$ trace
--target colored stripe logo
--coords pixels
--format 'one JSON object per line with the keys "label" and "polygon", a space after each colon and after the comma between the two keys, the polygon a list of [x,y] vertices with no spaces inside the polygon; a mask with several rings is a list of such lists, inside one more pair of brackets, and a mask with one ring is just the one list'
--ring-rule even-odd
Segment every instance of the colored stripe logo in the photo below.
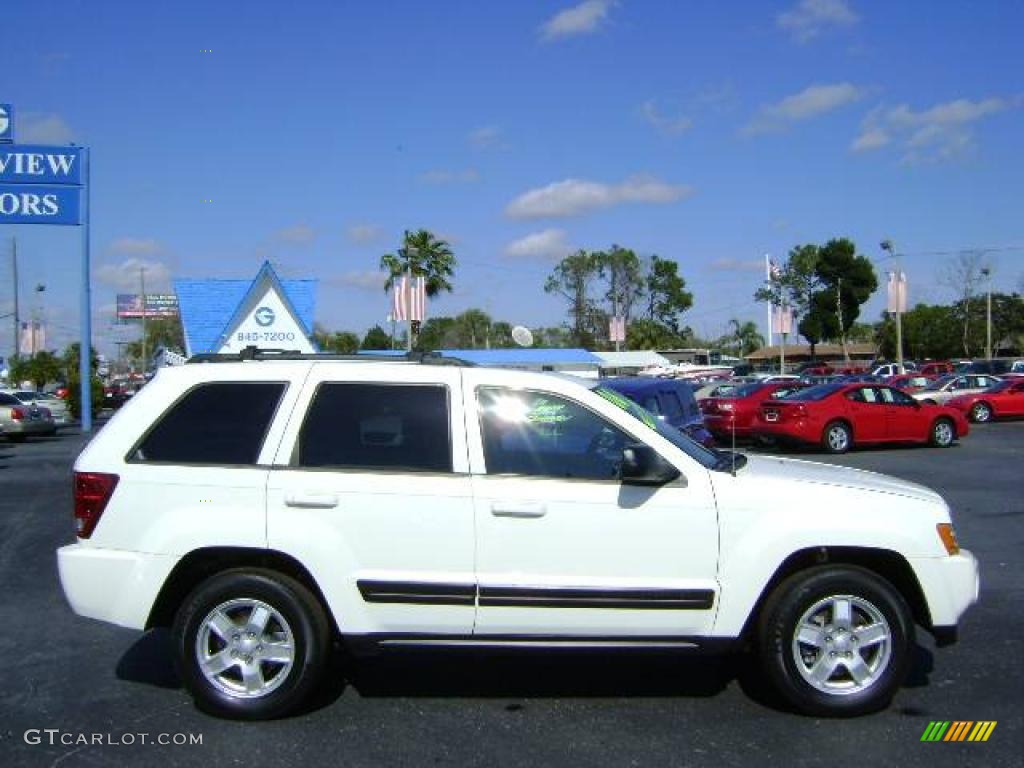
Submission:
{"label": "colored stripe logo", "polygon": [[966,741],[977,742],[988,741],[998,721],[931,721],[920,738],[921,742],[935,742],[939,741],[954,742],[962,742]]}

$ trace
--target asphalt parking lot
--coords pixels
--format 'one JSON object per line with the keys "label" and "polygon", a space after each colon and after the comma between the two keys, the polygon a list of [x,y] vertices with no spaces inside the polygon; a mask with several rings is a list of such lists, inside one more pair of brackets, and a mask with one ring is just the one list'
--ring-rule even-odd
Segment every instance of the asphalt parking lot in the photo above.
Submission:
{"label": "asphalt parking lot", "polygon": [[[244,764],[378,766],[432,765],[741,766],[786,765],[1021,766],[1024,664],[1024,421],[977,426],[970,437],[952,449],[910,448],[871,449],[828,460],[920,481],[940,491],[952,505],[961,541],[982,563],[982,597],[963,622],[960,644],[938,651],[923,634],[914,674],[889,711],[855,720],[816,720],[778,711],[738,677],[734,660],[667,656],[552,655],[536,657],[425,656],[375,660],[350,671],[348,684],[331,686],[318,707],[298,717],[270,723],[243,724],[214,720],[195,710],[173,676],[163,635],[138,633],[75,617],[64,602],[57,579],[54,549],[72,539],[69,469],[83,438],[71,432],[14,446],[0,439],[0,610],[6,624],[0,636],[0,766],[160,764],[164,766]],[[987,743],[920,743],[921,735],[931,720],[994,720],[998,723]],[[203,743],[164,746],[140,743],[181,734]],[[104,743],[82,744],[96,733]]]}

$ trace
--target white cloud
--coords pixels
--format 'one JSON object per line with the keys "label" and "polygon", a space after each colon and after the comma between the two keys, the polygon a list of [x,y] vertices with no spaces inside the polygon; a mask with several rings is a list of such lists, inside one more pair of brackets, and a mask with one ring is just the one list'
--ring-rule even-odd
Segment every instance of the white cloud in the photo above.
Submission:
{"label": "white cloud", "polygon": [[273,233],[272,239],[279,242],[297,245],[306,245],[312,243],[316,237],[316,233],[314,229],[304,223],[278,230]]}
{"label": "white cloud", "polygon": [[573,248],[566,242],[566,234],[564,230],[554,228],[550,228],[526,236],[511,243],[505,248],[505,255],[514,258],[528,258],[555,261],[559,260],[572,252]]}
{"label": "white cloud", "polygon": [[610,184],[578,179],[568,179],[527,191],[508,204],[505,214],[513,218],[556,218],[574,216],[624,203],[642,203],[661,204],[674,202],[692,194],[692,188],[684,185],[672,185],[649,176],[634,176],[619,184]]}
{"label": "white cloud", "polygon": [[462,170],[444,169],[436,169],[425,172],[418,177],[419,181],[426,184],[437,185],[443,185],[463,183],[472,183],[479,180],[479,172],[474,168],[460,169]]}
{"label": "white cloud", "polygon": [[983,119],[1020,105],[1022,100],[992,97],[976,101],[960,99],[938,104],[920,111],[915,111],[905,104],[890,108],[877,107],[863,119],[861,132],[851,143],[851,151],[868,151],[878,149],[890,143],[897,142],[904,148],[903,162],[913,162],[946,160],[971,152],[975,147],[973,125]]}
{"label": "white cloud", "polygon": [[112,242],[107,248],[107,252],[113,255],[134,256],[151,256],[163,253],[165,249],[163,245],[156,240],[151,238],[142,238],[122,237]]}
{"label": "white cloud", "polygon": [[614,0],[585,0],[577,5],[564,9],[548,20],[540,27],[540,35],[543,41],[550,41],[595,32],[607,17],[612,7],[616,4]]}
{"label": "white cloud", "polygon": [[470,132],[468,136],[468,141],[473,148],[478,150],[497,149],[505,148],[502,131],[499,127],[491,125],[478,128]]}
{"label": "white cloud", "polygon": [[383,291],[387,276],[385,273],[373,270],[367,270],[363,271],[350,271],[342,274],[330,281],[342,287],[353,288],[360,290],[379,292]]}
{"label": "white cloud", "polygon": [[159,261],[132,257],[117,264],[102,264],[96,271],[96,278],[102,283],[127,292],[140,292],[142,273],[144,268],[146,293],[168,291],[171,286],[171,271],[167,264]]}
{"label": "white cloud", "polygon": [[62,117],[56,114],[48,114],[32,112],[27,112],[16,116],[16,140],[23,143],[33,143],[61,145],[71,143],[74,139],[74,133]]}
{"label": "white cloud", "polygon": [[742,260],[729,257],[716,259],[709,264],[709,269],[716,271],[749,272],[763,272],[765,268],[764,261],[758,259]]}
{"label": "white cloud", "polygon": [[672,117],[659,112],[655,99],[645,101],[641,108],[641,112],[646,121],[661,133],[670,136],[677,136],[687,131],[692,125],[692,119],[682,114]]}
{"label": "white cloud", "polygon": [[383,234],[382,229],[376,225],[368,224],[356,224],[349,226],[346,230],[346,236],[351,242],[359,244],[366,244],[377,240],[381,238]]}
{"label": "white cloud", "polygon": [[790,33],[795,40],[802,43],[811,40],[827,29],[831,28],[850,27],[858,23],[859,17],[849,6],[846,0],[802,0],[790,10],[778,14],[776,21],[778,27]]}
{"label": "white cloud", "polygon": [[857,101],[864,96],[866,90],[850,83],[831,84],[810,86],[798,93],[788,96],[776,103],[763,106],[747,126],[742,129],[742,133],[749,135],[783,131],[795,123],[811,119]]}

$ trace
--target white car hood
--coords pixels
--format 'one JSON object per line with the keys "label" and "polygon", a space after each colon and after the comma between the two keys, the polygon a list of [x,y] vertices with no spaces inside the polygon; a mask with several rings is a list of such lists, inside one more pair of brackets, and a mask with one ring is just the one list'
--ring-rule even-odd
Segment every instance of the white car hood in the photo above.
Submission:
{"label": "white car hood", "polygon": [[927,502],[944,504],[940,495],[925,486],[879,473],[821,463],[770,456],[748,455],[747,465],[737,471],[737,478],[749,482],[794,482],[853,489],[899,496]]}

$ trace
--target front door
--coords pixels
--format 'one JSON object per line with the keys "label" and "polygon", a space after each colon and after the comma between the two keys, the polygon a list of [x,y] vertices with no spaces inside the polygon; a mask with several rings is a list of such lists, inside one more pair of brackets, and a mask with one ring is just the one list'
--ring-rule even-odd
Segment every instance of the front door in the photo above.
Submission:
{"label": "front door", "polygon": [[869,386],[865,386],[849,391],[846,396],[849,401],[853,424],[854,442],[876,442],[886,440],[888,431],[887,421],[888,417],[886,405],[882,401],[876,388]]}
{"label": "front door", "polygon": [[553,381],[549,390],[506,389],[488,370],[465,370],[467,421],[476,510],[478,601],[476,635],[641,636],[678,637],[704,634],[711,629],[717,595],[718,526],[708,470],[684,456],[674,458],[686,467],[685,479],[656,489],[623,485],[616,477],[624,445],[653,437],[677,451],[648,427],[594,394]]}
{"label": "front door", "polygon": [[306,417],[288,427],[267,486],[267,539],[270,547],[290,555],[307,567],[323,591],[342,632],[356,634],[393,633],[470,635],[475,611],[473,504],[464,437],[461,384],[458,370],[406,365],[390,370],[384,365],[318,363],[313,366],[295,412]]}

